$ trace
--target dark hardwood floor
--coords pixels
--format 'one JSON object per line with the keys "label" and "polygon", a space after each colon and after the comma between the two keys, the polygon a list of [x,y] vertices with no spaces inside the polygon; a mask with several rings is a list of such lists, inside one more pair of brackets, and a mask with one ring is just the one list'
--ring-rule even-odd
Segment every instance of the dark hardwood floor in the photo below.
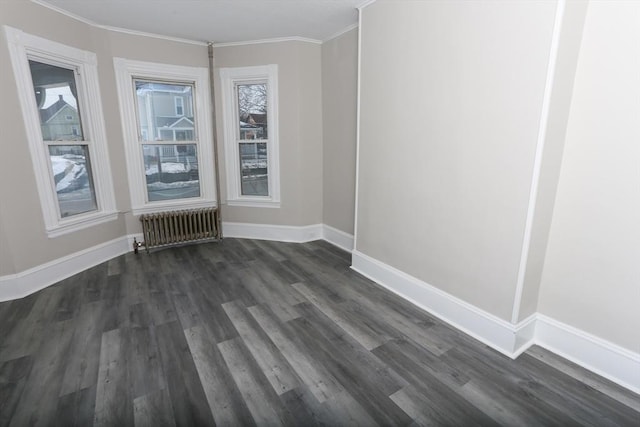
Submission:
{"label": "dark hardwood floor", "polygon": [[536,346],[514,361],[472,339],[349,269],[350,256],[323,241],[299,244],[225,238],[224,242],[172,248],[149,254],[127,254],[90,269],[28,297],[0,304],[0,426],[89,426],[328,425],[430,425],[463,426],[471,425],[640,426],[640,397]]}

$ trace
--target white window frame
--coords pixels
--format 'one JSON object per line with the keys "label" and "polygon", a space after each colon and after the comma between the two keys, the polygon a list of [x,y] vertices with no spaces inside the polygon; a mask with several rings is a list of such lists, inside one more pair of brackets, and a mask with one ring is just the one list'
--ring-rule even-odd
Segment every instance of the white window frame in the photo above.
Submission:
{"label": "white window frame", "polygon": [[[94,53],[82,50],[32,35],[8,26],[4,26],[10,56],[17,87],[30,152],[47,235],[51,238],[117,219],[118,215],[113,187],[99,85],[97,66],[97,57]],[[88,147],[97,207],[95,211],[88,212],[62,218],[57,197],[48,147],[43,140],[38,109],[36,102],[29,64],[29,60],[65,66],[77,70],[78,108],[81,113],[85,142]]]}
{"label": "white window frame", "polygon": [[[128,175],[133,215],[153,212],[210,207],[217,207],[217,200],[215,192],[216,181],[213,162],[213,144],[208,69],[201,67],[191,67],[131,60],[123,58],[114,58],[114,64],[123,132]],[[142,144],[154,144],[154,141],[142,141],[138,133],[137,112],[133,82],[134,79],[189,83],[194,84],[195,132],[199,169],[200,197],[196,197],[148,202]],[[185,141],[175,141],[177,145]]]}
{"label": "white window frame", "polygon": [[[276,63],[262,66],[220,68],[222,108],[222,122],[224,130],[225,163],[226,169],[227,195],[227,204],[231,206],[280,208],[280,186],[278,120],[278,68]],[[268,133],[267,144],[268,196],[249,196],[241,194],[241,180],[239,142],[239,121],[235,85],[246,83],[267,83],[267,125]]]}

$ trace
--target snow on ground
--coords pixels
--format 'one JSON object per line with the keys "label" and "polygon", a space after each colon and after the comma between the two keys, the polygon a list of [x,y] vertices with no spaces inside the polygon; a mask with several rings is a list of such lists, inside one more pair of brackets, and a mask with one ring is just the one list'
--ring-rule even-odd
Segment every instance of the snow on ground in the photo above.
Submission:
{"label": "snow on ground", "polygon": [[197,187],[199,186],[199,180],[194,180],[190,181],[179,181],[171,183],[156,182],[147,184],[147,189],[150,191],[154,191],[179,188],[192,187],[192,186]]}
{"label": "snow on ground", "polygon": [[51,160],[54,177],[63,174],[65,175],[56,183],[56,192],[59,193],[75,190],[84,186],[88,182],[87,171],[84,164],[73,160],[64,156],[50,156]]}
{"label": "snow on ground", "polygon": [[267,160],[243,160],[242,163],[242,169],[246,169],[267,168]]}
{"label": "snow on ground", "polygon": [[[162,173],[184,173],[189,172],[192,168],[188,163],[186,166],[182,163],[168,162],[162,162]],[[157,164],[147,166],[146,171],[146,175],[152,175],[158,173],[158,168]]]}

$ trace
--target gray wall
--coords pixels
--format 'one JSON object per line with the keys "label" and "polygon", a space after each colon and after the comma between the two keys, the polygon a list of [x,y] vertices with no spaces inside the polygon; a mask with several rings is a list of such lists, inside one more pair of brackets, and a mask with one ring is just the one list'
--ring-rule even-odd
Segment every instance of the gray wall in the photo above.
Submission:
{"label": "gray wall", "polygon": [[561,171],[542,279],[538,310],[543,314],[640,353],[640,309],[640,182],[640,53],[637,46],[640,35],[640,2],[590,2],[588,9],[576,74]]}
{"label": "gray wall", "polygon": [[357,64],[358,30],[354,29],[322,44],[322,50],[323,161],[323,223],[350,234],[354,232],[356,141],[357,119]]}
{"label": "gray wall", "polygon": [[361,108],[356,243],[357,250],[407,273],[505,320],[511,318],[524,231],[555,11],[555,2],[541,1],[520,2],[464,1],[397,2],[379,0],[363,9],[361,32]]}
{"label": "gray wall", "polygon": [[[216,76],[216,86],[221,87],[217,69],[225,67],[238,67],[273,64],[278,64],[279,106],[279,130],[281,205],[280,209],[230,206],[224,206],[226,198],[225,182],[222,180],[223,208],[223,221],[231,222],[300,226],[322,223],[322,104],[321,81],[321,45],[295,41],[220,47],[214,49]],[[218,120],[218,131],[220,159],[224,159],[223,124]],[[220,90],[217,94],[216,111],[221,112]],[[225,174],[224,164],[221,160],[221,174]]]}

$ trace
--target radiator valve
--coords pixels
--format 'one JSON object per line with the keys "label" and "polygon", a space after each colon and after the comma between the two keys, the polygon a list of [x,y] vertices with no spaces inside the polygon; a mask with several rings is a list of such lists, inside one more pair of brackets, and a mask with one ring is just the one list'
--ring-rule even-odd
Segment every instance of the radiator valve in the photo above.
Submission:
{"label": "radiator valve", "polygon": [[136,238],[134,236],[133,247],[134,254],[138,254],[138,250],[141,246],[145,246],[144,242],[138,242]]}

